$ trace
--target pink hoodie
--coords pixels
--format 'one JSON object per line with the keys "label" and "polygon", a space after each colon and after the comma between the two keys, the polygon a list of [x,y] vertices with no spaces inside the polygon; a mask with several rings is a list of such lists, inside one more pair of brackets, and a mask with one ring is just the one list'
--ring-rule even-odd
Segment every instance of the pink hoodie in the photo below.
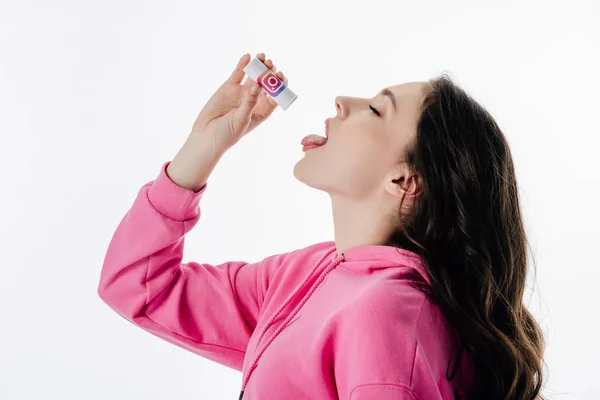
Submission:
{"label": "pink hoodie", "polygon": [[195,226],[200,217],[199,202],[208,185],[196,193],[175,185],[166,174],[166,162],[157,179],[144,185],[114,234],[105,258],[98,289],[99,296],[121,316],[150,333],[199,355],[242,372],[242,398],[249,400],[279,399],[414,400],[455,399],[455,393],[464,393],[473,374],[467,357],[463,355],[453,381],[445,378],[451,356],[456,357],[456,336],[438,307],[411,284],[428,280],[419,256],[409,251],[382,245],[365,245],[351,248],[338,255],[333,241],[319,243],[287,253],[272,255],[258,262],[231,261],[216,265],[182,261],[185,234]]}

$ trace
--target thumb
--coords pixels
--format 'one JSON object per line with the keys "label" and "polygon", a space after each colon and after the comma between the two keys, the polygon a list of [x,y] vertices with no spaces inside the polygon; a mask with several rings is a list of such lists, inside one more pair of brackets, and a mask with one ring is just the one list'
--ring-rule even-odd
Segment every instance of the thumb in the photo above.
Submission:
{"label": "thumb", "polygon": [[240,125],[237,126],[244,125],[249,122],[252,112],[258,101],[261,88],[257,83],[253,81],[249,86],[244,96],[240,105],[236,111],[236,115],[235,117]]}

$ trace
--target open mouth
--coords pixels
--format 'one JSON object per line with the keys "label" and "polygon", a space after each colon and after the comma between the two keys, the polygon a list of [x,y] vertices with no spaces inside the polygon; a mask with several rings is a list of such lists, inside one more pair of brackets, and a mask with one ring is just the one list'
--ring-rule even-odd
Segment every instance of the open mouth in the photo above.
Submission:
{"label": "open mouth", "polygon": [[329,140],[325,137],[313,134],[307,136],[302,139],[301,144],[305,146],[322,146]]}
{"label": "open mouth", "polygon": [[323,145],[328,142],[329,120],[328,118],[325,122],[325,136],[313,134],[308,135],[302,139],[301,144],[305,147],[318,147]]}

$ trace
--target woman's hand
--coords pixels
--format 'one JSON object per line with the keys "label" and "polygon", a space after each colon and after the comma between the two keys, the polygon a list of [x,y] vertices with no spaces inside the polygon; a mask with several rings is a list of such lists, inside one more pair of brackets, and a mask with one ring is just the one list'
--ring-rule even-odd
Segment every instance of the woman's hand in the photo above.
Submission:
{"label": "woman's hand", "polygon": [[[231,75],[210,98],[198,116],[192,128],[192,134],[201,135],[208,140],[216,151],[224,152],[235,144],[246,134],[251,131],[267,119],[274,111],[277,105],[259,85],[248,77],[245,82],[241,84],[245,74],[243,70],[250,61],[250,54],[243,54]],[[277,71],[271,59],[265,60],[265,54],[260,52],[257,56],[270,70]],[[287,80],[281,71],[275,74],[287,85]]]}
{"label": "woman's hand", "polygon": [[[260,86],[249,78],[241,85],[245,74],[243,70],[250,60],[250,54],[244,54],[239,61],[231,76],[223,83],[207,102],[194,123],[192,130],[185,143],[167,167],[167,174],[173,182],[180,186],[197,192],[202,188],[223,154],[231,147],[238,142],[240,138],[266,120],[273,112],[277,105]],[[275,66],[270,59],[265,61],[264,52],[256,55],[267,67],[275,72]],[[281,72],[277,72],[278,77],[287,84],[287,80]]]}

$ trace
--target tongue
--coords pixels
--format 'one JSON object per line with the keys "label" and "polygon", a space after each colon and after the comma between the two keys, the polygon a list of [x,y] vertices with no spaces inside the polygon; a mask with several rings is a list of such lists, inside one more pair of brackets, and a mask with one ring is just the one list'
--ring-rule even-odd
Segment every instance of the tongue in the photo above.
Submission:
{"label": "tongue", "polygon": [[326,137],[318,136],[320,135],[311,134],[302,139],[301,145],[317,145],[319,146],[322,145],[326,143],[328,139]]}

